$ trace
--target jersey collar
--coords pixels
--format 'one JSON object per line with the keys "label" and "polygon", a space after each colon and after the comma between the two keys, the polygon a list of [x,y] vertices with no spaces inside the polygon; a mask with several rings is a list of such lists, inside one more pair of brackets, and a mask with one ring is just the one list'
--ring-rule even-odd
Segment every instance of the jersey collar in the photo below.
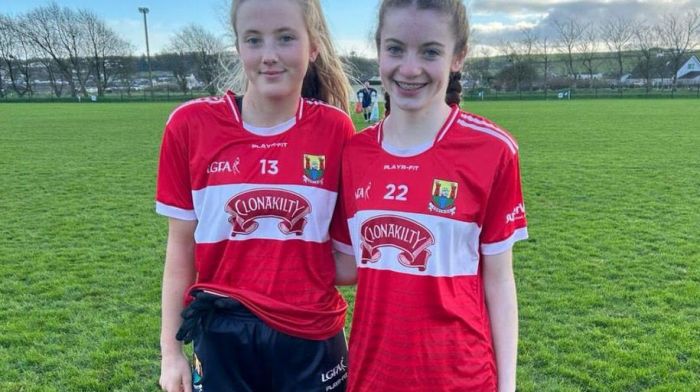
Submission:
{"label": "jersey collar", "polygon": [[[232,91],[228,90],[225,95],[225,99],[229,106],[232,113],[232,116],[235,122],[242,125],[243,123],[242,119],[242,115],[238,109],[235,103],[235,99],[236,95]],[[304,107],[304,99],[300,97],[299,100],[298,105],[295,116],[297,124],[301,121],[303,115]]]}
{"label": "jersey collar", "polygon": [[[431,145],[428,149],[434,147],[437,143],[443,139],[453,124],[460,110],[458,105],[451,105],[451,111],[447,117],[445,121],[436,135]],[[377,141],[381,147],[384,137],[384,131],[383,127],[384,119],[378,124]]]}

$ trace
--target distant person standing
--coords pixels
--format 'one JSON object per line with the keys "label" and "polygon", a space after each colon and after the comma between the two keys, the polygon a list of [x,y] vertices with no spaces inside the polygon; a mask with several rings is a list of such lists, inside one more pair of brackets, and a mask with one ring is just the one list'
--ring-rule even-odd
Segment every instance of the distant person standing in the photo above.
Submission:
{"label": "distant person standing", "polygon": [[366,122],[370,122],[371,111],[373,102],[377,100],[377,92],[374,88],[370,87],[369,81],[365,81],[362,88],[357,93],[358,101],[361,102],[362,108],[363,116]]}

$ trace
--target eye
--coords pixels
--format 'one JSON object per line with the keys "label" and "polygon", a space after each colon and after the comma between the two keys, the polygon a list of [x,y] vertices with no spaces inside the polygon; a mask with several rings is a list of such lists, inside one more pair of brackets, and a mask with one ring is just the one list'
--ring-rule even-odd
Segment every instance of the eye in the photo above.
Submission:
{"label": "eye", "polygon": [[402,54],[403,53],[403,49],[399,46],[395,45],[390,45],[386,47],[386,52],[387,52],[392,56],[398,56]]}
{"label": "eye", "polygon": [[251,36],[252,37],[247,37],[244,39],[244,43],[249,46],[257,46],[261,44],[263,42],[262,41],[259,37]]}
{"label": "eye", "polygon": [[436,49],[429,48],[424,51],[424,57],[428,59],[433,59],[438,57],[442,55],[441,51]]}
{"label": "eye", "polygon": [[284,34],[279,37],[279,41],[283,43],[289,43],[297,39],[296,38],[296,37],[290,34]]}

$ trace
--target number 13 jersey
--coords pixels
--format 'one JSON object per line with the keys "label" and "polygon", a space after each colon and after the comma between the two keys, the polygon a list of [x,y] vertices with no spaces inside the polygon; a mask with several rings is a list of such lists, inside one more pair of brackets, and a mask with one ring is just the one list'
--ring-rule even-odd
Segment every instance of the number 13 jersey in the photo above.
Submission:
{"label": "number 13 jersey", "polygon": [[321,340],[334,336],[343,329],[346,303],[334,286],[335,270],[329,233],[339,187],[342,150],[355,131],[348,115],[336,108],[318,101],[300,99],[295,117],[277,127],[254,133],[251,127],[244,125],[233,94],[229,92],[221,98],[207,98],[189,102],[175,110],[168,121],[164,134],[159,165],[156,212],[172,218],[198,221],[194,235],[197,281],[191,289],[203,289],[235,298],[273,328],[293,336]]}

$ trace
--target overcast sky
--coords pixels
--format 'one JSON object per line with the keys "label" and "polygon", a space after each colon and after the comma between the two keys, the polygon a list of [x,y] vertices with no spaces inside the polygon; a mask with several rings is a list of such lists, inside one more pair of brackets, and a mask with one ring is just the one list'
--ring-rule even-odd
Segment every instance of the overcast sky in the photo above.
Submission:
{"label": "overcast sky", "polygon": [[541,35],[552,34],[552,21],[572,18],[583,23],[594,23],[612,17],[620,16],[632,20],[646,20],[653,22],[662,16],[669,13],[677,13],[700,8],[700,0],[594,0],[584,1],[562,0],[472,0],[470,6],[472,25],[476,35],[476,43],[491,45],[518,35],[523,28],[532,28]]}
{"label": "overcast sky", "polygon": [[[551,21],[574,17],[580,21],[598,21],[613,15],[634,18],[654,19],[668,12],[679,12],[693,8],[700,8],[700,0],[591,0],[585,1],[563,0],[473,0],[464,2],[468,5],[476,43],[482,45],[495,45],[500,42],[518,37],[520,29],[532,27],[540,34],[551,34]],[[223,33],[226,16],[226,0],[58,0],[58,5],[92,10],[101,17],[125,39],[132,43],[137,54],[145,53],[145,42],[142,16],[138,11],[138,7],[145,6],[151,8],[148,15],[149,39],[152,54],[163,50],[172,34],[188,24],[198,24],[217,34]],[[321,0],[334,38],[343,54],[352,51],[373,58],[375,50],[372,39],[379,0]],[[45,0],[0,0],[0,13],[17,15],[49,2]]]}

